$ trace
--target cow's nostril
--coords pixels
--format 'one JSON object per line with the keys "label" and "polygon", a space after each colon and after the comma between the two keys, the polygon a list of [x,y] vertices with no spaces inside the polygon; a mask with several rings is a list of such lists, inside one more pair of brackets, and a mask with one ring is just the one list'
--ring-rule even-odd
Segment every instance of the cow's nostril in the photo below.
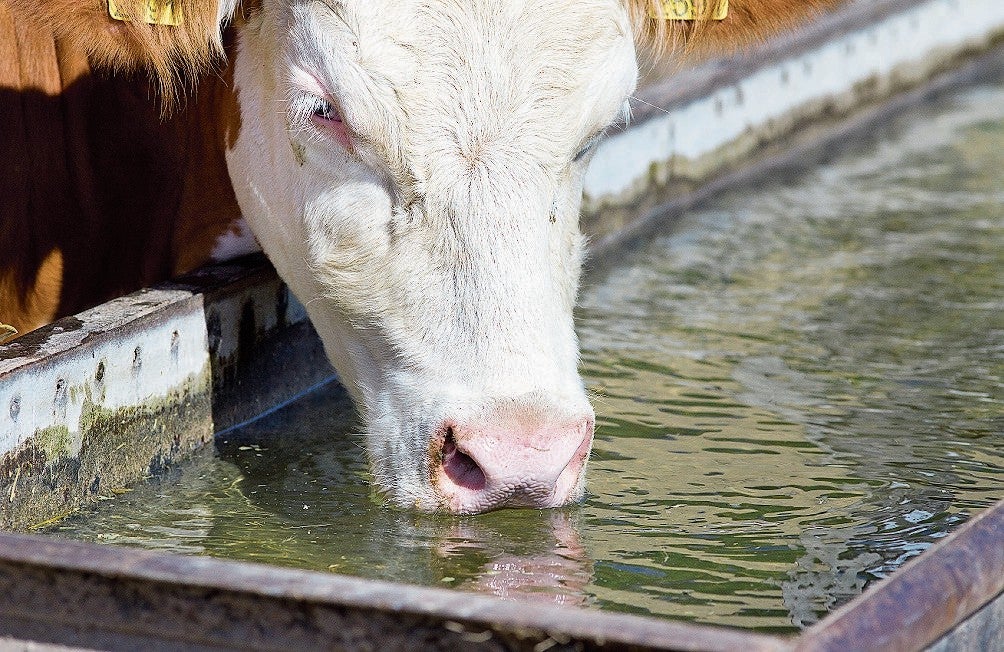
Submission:
{"label": "cow's nostril", "polygon": [[469,456],[458,449],[453,434],[453,428],[448,428],[442,450],[442,467],[448,478],[457,486],[476,491],[484,488],[486,484],[486,476],[478,464]]}

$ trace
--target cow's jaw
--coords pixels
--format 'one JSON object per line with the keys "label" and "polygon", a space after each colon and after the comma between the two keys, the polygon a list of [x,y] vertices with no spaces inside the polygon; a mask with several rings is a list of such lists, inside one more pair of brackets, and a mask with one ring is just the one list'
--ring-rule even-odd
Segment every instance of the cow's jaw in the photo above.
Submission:
{"label": "cow's jaw", "polygon": [[470,513],[506,506],[553,507],[581,498],[594,418],[577,371],[578,352],[572,317],[583,247],[577,223],[585,156],[576,156],[594,135],[618,117],[636,76],[633,46],[624,10],[616,2],[527,2],[523,3],[325,2],[265,2],[262,13],[242,28],[235,72],[243,126],[227,158],[242,210],[270,259],[307,309],[331,359],[366,420],[368,450],[377,483],[398,505]]}

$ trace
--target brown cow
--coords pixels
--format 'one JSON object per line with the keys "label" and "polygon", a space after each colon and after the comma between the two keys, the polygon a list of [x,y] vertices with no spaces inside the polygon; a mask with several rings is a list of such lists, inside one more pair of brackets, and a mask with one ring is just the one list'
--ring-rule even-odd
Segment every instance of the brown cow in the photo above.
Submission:
{"label": "brown cow", "polygon": [[377,481],[398,504],[468,513],[508,505],[554,506],[581,497],[594,420],[576,371],[577,349],[571,318],[583,248],[577,222],[582,172],[602,131],[621,114],[637,78],[635,47],[656,51],[737,42],[776,28],[834,0],[733,0],[727,19],[713,20],[719,4],[697,2],[696,20],[666,20],[661,13],[687,4],[636,0],[254,0],[0,0],[0,320],[22,331],[248,247],[242,214],[286,282],[306,306],[329,354],[370,428],[368,446]]}
{"label": "brown cow", "polygon": [[[0,2],[0,167],[0,320],[23,331],[206,263],[216,241],[240,215],[222,154],[235,98],[225,75],[207,75],[218,37],[214,11],[210,27],[193,20],[184,28],[157,28],[111,20],[106,0],[86,2]],[[184,82],[193,86],[191,97],[167,118],[156,96]],[[190,2],[186,15],[207,19],[210,3]],[[148,65],[158,74],[154,83],[149,82],[142,66]]]}

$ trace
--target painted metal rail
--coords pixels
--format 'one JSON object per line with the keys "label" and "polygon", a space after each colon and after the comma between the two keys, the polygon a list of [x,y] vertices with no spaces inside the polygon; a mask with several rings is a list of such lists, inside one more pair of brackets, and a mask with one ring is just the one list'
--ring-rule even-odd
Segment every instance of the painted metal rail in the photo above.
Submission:
{"label": "painted metal rail", "polygon": [[583,226],[600,251],[610,242],[630,237],[636,225],[647,217],[663,215],[667,202],[672,205],[732,174],[809,142],[816,146],[847,118],[880,108],[892,98],[926,85],[941,72],[957,69],[973,53],[987,50],[1004,36],[1004,4],[991,0],[856,0],[807,28],[731,58],[717,59],[656,80],[635,95],[630,127],[612,134],[599,145],[584,181]]}
{"label": "painted metal rail", "polygon": [[[114,649],[379,648],[781,650],[910,649],[1004,649],[1004,502],[969,521],[960,530],[795,639],[559,607],[522,606],[480,596],[209,559],[176,557],[13,534],[0,534],[0,646],[24,641]],[[302,310],[261,257],[249,257],[105,304],[0,346],[0,529],[28,530],[179,461],[219,431],[258,415],[331,377],[332,372]],[[709,62],[640,90],[631,127],[601,143],[587,178],[583,226],[593,239],[593,267],[713,194],[786,167],[812,165],[819,153],[892,112],[948,87],[1004,71],[1004,50],[994,48],[1004,33],[1004,4],[983,0],[879,0],[854,3],[808,30],[732,59]]]}

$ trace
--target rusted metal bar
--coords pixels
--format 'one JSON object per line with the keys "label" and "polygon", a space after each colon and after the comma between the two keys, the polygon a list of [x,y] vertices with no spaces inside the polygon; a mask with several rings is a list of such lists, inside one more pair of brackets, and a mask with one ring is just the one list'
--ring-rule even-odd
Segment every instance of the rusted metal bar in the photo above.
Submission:
{"label": "rusted metal bar", "polygon": [[24,535],[0,535],[0,635],[53,644],[115,649],[410,649],[559,650],[563,649],[723,651],[728,650],[774,651],[791,649],[789,640],[767,635],[553,605],[529,605],[441,589],[415,587],[370,580],[199,557],[186,557]]}
{"label": "rusted metal bar", "polygon": [[928,652],[979,652],[1004,650],[1004,592],[948,632],[926,650]]}
{"label": "rusted metal bar", "polygon": [[[955,628],[1004,591],[1004,501],[974,518],[949,537],[794,641],[767,635],[560,606],[525,605],[477,595],[199,557],[185,557],[22,535],[0,535],[0,635],[57,645],[77,645],[108,649],[442,649],[536,650],[553,649],[662,650],[921,650]],[[980,631],[957,642],[994,640],[994,609]],[[941,649],[960,649],[945,642]]]}
{"label": "rusted metal bar", "polygon": [[1004,500],[973,518],[951,535],[908,563],[889,577],[806,631],[795,648],[800,652],[843,652],[849,650],[922,650],[1004,592]]}

